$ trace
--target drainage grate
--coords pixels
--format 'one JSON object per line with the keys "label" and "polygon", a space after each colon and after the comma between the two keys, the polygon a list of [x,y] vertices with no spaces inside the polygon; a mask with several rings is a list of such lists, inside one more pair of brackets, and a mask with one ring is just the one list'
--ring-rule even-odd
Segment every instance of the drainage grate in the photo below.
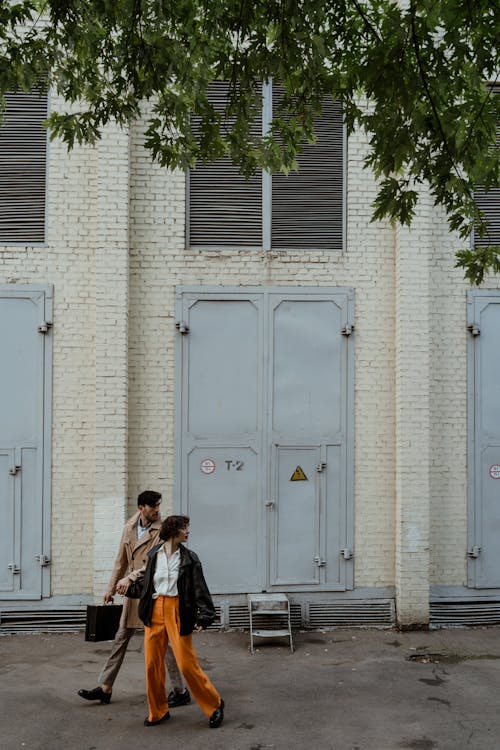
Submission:
{"label": "drainage grate", "polygon": [[430,625],[433,627],[454,627],[497,625],[500,624],[500,602],[484,600],[464,601],[453,601],[431,602],[430,607]]}
{"label": "drainage grate", "polygon": [[72,610],[4,610],[0,612],[0,635],[21,633],[64,632],[76,632],[85,630],[86,609]]}
{"label": "drainage grate", "polygon": [[355,600],[315,602],[309,604],[309,626],[313,628],[328,627],[392,627],[395,619],[393,599],[381,600]]}

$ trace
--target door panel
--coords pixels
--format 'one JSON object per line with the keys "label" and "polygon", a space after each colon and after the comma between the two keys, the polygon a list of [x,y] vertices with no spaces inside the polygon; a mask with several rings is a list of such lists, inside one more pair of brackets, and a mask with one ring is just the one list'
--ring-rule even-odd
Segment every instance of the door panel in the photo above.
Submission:
{"label": "door panel", "polygon": [[14,450],[0,449],[0,492],[2,515],[2,542],[0,546],[0,592],[13,592],[18,585],[18,576],[13,573],[11,566],[16,563],[14,537],[15,533],[14,475],[9,473],[14,464]]}
{"label": "door panel", "polygon": [[271,554],[271,585],[302,584],[316,585],[320,582],[318,561],[320,554],[319,535],[320,531],[319,483],[316,468],[319,462],[320,454],[319,447],[304,448],[276,446],[276,475],[275,506],[271,508],[271,522],[274,526]]}
{"label": "door panel", "polygon": [[193,519],[190,542],[203,562],[205,576],[211,590],[215,592],[243,591],[247,586],[249,591],[259,590],[261,578],[260,571],[261,539],[258,535],[260,521],[256,499],[258,480],[257,453],[250,447],[207,446],[195,448],[188,456],[186,499],[187,514]]}
{"label": "door panel", "polygon": [[335,434],[341,427],[342,416],[341,383],[341,311],[333,301],[310,301],[297,299],[277,300],[274,314],[272,338],[273,347],[273,430],[277,433],[292,435],[296,434],[325,435]]}

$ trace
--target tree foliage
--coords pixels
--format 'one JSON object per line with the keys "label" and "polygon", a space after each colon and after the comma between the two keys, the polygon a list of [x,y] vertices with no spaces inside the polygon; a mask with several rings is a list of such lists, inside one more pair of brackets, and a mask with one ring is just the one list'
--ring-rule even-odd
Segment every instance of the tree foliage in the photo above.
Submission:
{"label": "tree foliage", "polygon": [[[493,0],[309,0],[17,0],[0,0],[0,93],[17,88],[29,89],[43,77],[70,105],[67,112],[52,112],[48,121],[53,136],[61,136],[70,148],[76,142],[95,142],[104,124],[113,119],[124,125],[140,115],[145,102],[152,102],[145,143],[162,166],[185,168],[227,154],[247,175],[262,167],[286,172],[297,167],[295,157],[305,139],[314,140],[313,122],[326,95],[342,102],[348,133],[359,127],[366,131],[370,142],[366,163],[380,181],[372,218],[411,223],[421,185],[428,185],[435,203],[444,207],[450,227],[465,240],[474,226],[479,234],[486,230],[472,196],[477,185],[490,189],[499,186],[499,148],[494,148],[496,128],[500,120],[500,98],[488,86],[498,75],[499,7]],[[286,91],[268,137],[256,141],[249,130],[259,108],[257,80],[277,79]],[[463,250],[457,258],[471,282],[480,283],[486,271],[500,271],[499,247]],[[216,112],[207,99],[207,85],[216,78],[231,82],[226,117]],[[192,115],[196,115],[200,128],[192,129]]]}

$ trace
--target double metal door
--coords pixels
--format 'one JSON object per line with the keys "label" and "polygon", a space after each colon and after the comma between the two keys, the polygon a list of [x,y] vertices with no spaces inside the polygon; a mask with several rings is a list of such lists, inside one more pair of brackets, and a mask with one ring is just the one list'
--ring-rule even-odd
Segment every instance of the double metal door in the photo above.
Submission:
{"label": "double metal door", "polygon": [[352,587],[352,334],[353,296],[350,290],[234,288],[179,290],[177,313],[176,497],[178,507],[192,517],[191,545],[200,554],[211,589],[216,593],[251,592],[274,589],[342,589]]}

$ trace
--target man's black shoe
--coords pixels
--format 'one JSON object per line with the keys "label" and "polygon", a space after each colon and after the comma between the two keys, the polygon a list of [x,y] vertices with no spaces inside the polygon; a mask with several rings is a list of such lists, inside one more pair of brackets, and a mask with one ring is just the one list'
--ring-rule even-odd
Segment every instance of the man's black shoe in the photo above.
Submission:
{"label": "man's black shoe", "polygon": [[209,724],[210,728],[218,728],[222,724],[224,717],[224,702],[221,698],[221,702],[219,708],[214,711],[210,717]]}
{"label": "man's black shoe", "polygon": [[86,700],[92,701],[99,700],[103,704],[108,704],[110,703],[112,692],[107,693],[103,691],[100,686],[90,690],[82,689],[78,691],[78,695]]}
{"label": "man's black shoe", "polygon": [[170,719],[170,714],[167,710],[163,717],[158,720],[154,721],[149,721],[147,717],[144,720],[144,725],[149,727],[150,726],[158,725]]}
{"label": "man's black shoe", "polygon": [[168,707],[173,708],[183,706],[189,704],[191,701],[191,697],[189,691],[186,687],[182,693],[171,691],[168,695]]}

